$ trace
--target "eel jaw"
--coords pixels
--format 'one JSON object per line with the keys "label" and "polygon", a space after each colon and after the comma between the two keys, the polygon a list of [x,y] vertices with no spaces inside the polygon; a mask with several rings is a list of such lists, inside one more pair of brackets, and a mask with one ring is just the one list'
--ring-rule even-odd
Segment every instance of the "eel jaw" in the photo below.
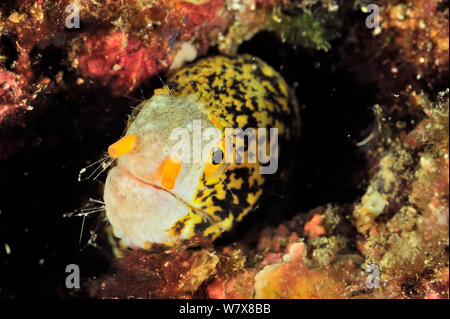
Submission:
{"label": "eel jaw", "polygon": [[173,193],[160,186],[146,182],[133,175],[126,169],[117,165],[109,171],[105,186],[104,197],[106,209],[106,215],[112,226],[114,231],[114,235],[120,238],[125,245],[138,248],[145,248],[151,243],[170,243],[180,239],[187,239],[192,230],[193,225],[185,227],[178,237],[173,237],[169,232],[172,226],[181,218],[188,215],[194,208]]}

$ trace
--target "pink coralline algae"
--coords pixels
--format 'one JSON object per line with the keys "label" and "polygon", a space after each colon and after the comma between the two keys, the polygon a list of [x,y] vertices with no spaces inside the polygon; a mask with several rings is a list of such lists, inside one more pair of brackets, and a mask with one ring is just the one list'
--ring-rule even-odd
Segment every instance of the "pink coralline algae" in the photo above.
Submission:
{"label": "pink coralline algae", "polygon": [[0,68],[0,123],[4,116],[18,108],[22,98],[23,93],[15,79],[15,74],[9,71]]}
{"label": "pink coralline algae", "polygon": [[[127,95],[144,82],[160,74],[182,66],[186,62],[206,53],[211,46],[218,46],[220,51],[228,54],[236,52],[238,45],[247,37],[266,27],[272,9],[279,2],[271,0],[247,0],[234,7],[224,0],[193,1],[175,0],[150,1],[126,0],[122,1],[108,0],[100,2],[92,1],[81,1],[77,3],[81,28],[68,28],[65,21],[69,14],[65,10],[73,1],[63,0],[57,2],[22,0],[10,11],[0,11],[0,36],[4,36],[12,43],[8,45],[0,44],[0,58],[1,66],[9,70],[8,76],[2,74],[2,81],[11,82],[11,87],[18,87],[31,96],[48,89],[52,91],[74,86],[98,84],[109,87],[113,96]],[[45,59],[45,50],[57,48],[65,59],[56,67],[50,71],[58,76],[49,76],[39,69],[37,59]],[[9,97],[2,97],[2,118],[16,108],[17,96],[14,92],[14,101]],[[18,52],[10,69],[2,63],[10,58],[3,54],[3,48]],[[9,78],[20,77],[20,85],[16,86]],[[26,98],[22,105],[29,105],[31,100]],[[67,73],[76,73],[73,77]]]}
{"label": "pink coralline algae", "polygon": [[326,232],[323,226],[321,226],[322,220],[323,222],[323,217],[319,215],[314,215],[314,216],[310,221],[306,223],[304,228],[306,232],[308,232],[309,237],[311,238],[315,238],[324,235]]}
{"label": "pink coralline algae", "polygon": [[[99,32],[86,38],[81,51],[76,58],[81,72],[85,76],[97,79],[104,85],[110,84],[114,95],[126,94],[133,90],[143,81],[169,68],[182,43],[186,41],[191,41],[196,38],[196,50],[203,52],[209,47],[217,33],[225,30],[230,21],[229,14],[224,10],[224,0],[215,0],[197,4],[181,1],[163,1],[153,8],[142,10],[139,14],[142,20],[149,20],[149,24],[158,25],[157,30],[149,30],[147,35],[134,30],[133,21],[123,22],[122,28],[130,29],[126,31],[119,29],[106,32]],[[73,47],[77,52],[77,45]]]}
{"label": "pink coralline algae", "polygon": [[243,270],[227,276],[220,277],[216,279],[208,286],[207,290],[209,298],[214,299],[249,299],[253,298],[254,294],[254,279],[257,271],[253,269],[248,270]]}
{"label": "pink coralline algae", "polygon": [[152,42],[149,46],[144,46],[142,41],[119,31],[115,31],[105,36],[100,34],[88,38],[84,46],[84,51],[78,58],[79,67],[84,75],[101,79],[103,85],[111,83],[112,89],[115,94],[126,93],[133,90],[141,81],[150,77],[167,68],[170,63],[170,58],[166,52],[159,49],[157,41]]}

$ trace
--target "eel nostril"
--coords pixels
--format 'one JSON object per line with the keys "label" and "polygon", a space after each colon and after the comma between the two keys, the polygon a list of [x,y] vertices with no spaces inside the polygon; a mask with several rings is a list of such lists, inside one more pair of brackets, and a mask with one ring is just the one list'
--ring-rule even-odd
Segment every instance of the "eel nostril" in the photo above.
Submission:
{"label": "eel nostril", "polygon": [[138,137],[134,134],[133,134],[122,137],[121,139],[110,146],[109,145],[108,151],[109,155],[114,158],[117,158],[132,151],[136,149]]}

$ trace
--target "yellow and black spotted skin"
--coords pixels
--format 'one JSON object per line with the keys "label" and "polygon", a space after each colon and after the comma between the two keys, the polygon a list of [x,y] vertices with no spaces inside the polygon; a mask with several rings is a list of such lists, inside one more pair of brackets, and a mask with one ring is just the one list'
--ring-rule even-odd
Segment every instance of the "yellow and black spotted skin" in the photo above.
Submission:
{"label": "yellow and black spotted skin", "polygon": [[[287,168],[292,162],[299,129],[299,117],[295,101],[284,79],[262,60],[248,55],[241,55],[232,57],[218,56],[202,59],[181,69],[170,77],[165,88],[156,90],[152,98],[141,103],[131,117],[125,136],[108,148],[110,156],[117,159],[116,165],[108,172],[104,194],[106,214],[114,233],[125,246],[145,248],[154,243],[163,243],[169,245],[197,236],[202,236],[213,240],[257,207],[265,193],[283,192],[282,185],[286,185]],[[202,129],[212,129],[217,135],[202,150],[202,155],[209,158],[201,161],[181,160],[171,152],[176,144],[171,137],[173,132],[183,128],[190,133],[196,122],[200,122]],[[260,174],[268,155],[277,163],[278,168],[273,174]],[[233,140],[230,147],[227,142],[227,129],[238,129],[242,130]],[[183,147],[191,144],[190,138],[179,140]],[[272,139],[271,129],[278,129],[277,139]],[[266,129],[265,136],[259,134],[258,129]],[[195,155],[199,152],[190,149],[188,154]],[[213,155],[217,152],[223,157],[218,159]],[[258,135],[248,134],[253,128]],[[200,143],[204,143],[204,138],[199,136]]]}
{"label": "yellow and black spotted skin", "polygon": [[[239,222],[246,215],[257,206],[257,202],[266,190],[272,190],[278,187],[290,158],[289,149],[298,137],[299,127],[299,118],[295,99],[281,75],[260,59],[249,55],[241,55],[234,57],[217,56],[203,59],[192,65],[185,67],[170,77],[168,84],[173,96],[183,96],[194,95],[203,103],[211,120],[220,131],[226,128],[268,128],[278,128],[279,160],[279,169],[274,175],[260,175],[259,163],[228,164],[220,174],[202,175],[192,201],[193,205],[202,209],[202,215],[193,210],[186,216],[177,221],[170,230],[174,237],[181,233],[186,225],[194,223],[192,235],[201,234],[214,240],[224,231],[229,230],[235,221]],[[248,153],[250,143],[256,143],[256,141],[245,139],[245,159],[256,155]]]}

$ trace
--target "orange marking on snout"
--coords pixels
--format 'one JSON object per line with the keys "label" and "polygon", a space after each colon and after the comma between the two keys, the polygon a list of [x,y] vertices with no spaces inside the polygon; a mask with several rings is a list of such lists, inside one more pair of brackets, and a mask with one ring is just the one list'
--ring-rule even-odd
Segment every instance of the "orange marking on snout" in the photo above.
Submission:
{"label": "orange marking on snout", "polygon": [[154,95],[159,95],[157,94],[166,95],[170,95],[170,92],[167,86],[162,87],[164,88],[159,88],[154,90]]}
{"label": "orange marking on snout", "polygon": [[180,172],[182,164],[177,158],[171,157],[169,157],[163,162],[162,167],[162,175],[161,184],[164,188],[168,190],[172,190],[175,186],[175,182]]}
{"label": "orange marking on snout", "polygon": [[108,151],[109,155],[114,158],[117,158],[132,151],[135,147],[137,143],[137,135],[132,134],[122,137],[120,140],[109,146]]}

